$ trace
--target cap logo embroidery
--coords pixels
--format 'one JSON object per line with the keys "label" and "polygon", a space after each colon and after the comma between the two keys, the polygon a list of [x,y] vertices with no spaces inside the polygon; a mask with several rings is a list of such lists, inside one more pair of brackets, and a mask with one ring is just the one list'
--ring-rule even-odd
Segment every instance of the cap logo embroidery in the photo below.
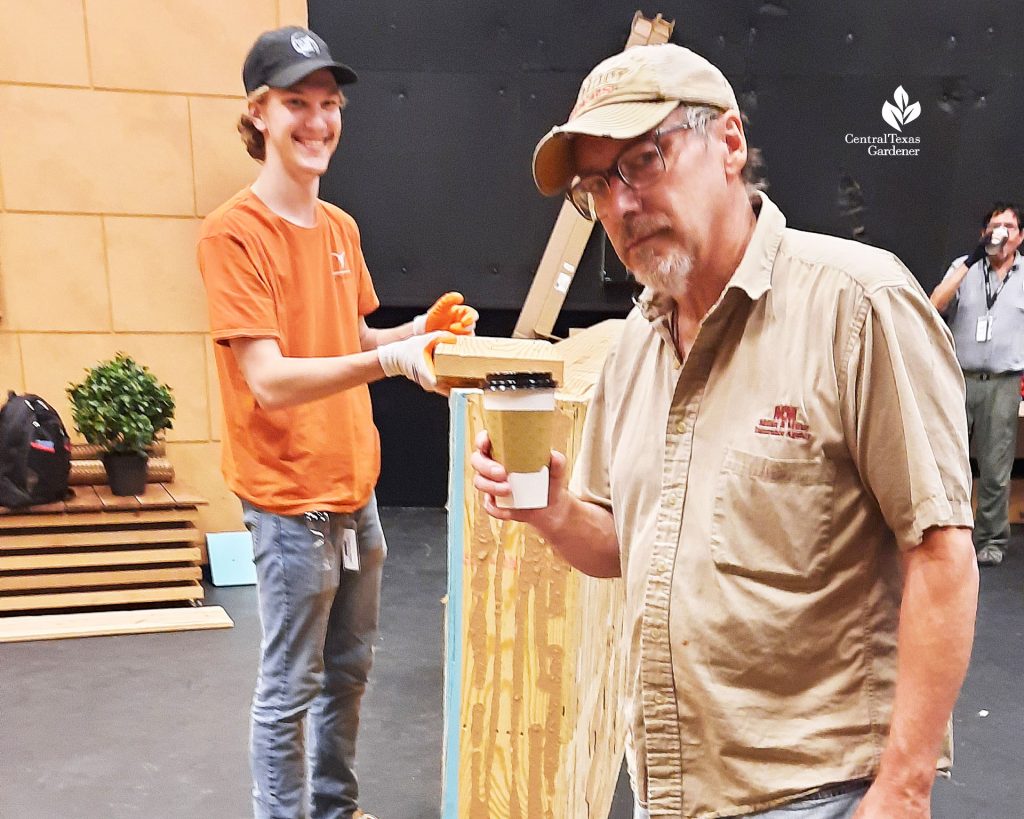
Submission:
{"label": "cap logo embroidery", "polygon": [[582,109],[590,105],[599,98],[615,91],[615,87],[622,82],[625,77],[634,71],[630,68],[620,67],[586,78],[580,90],[576,104],[571,113],[570,118],[574,117]]}
{"label": "cap logo embroidery", "polygon": [[308,58],[320,54],[320,47],[310,35],[296,32],[291,35],[291,43],[294,50],[301,55]]}
{"label": "cap logo embroidery", "polygon": [[755,433],[768,435],[788,437],[793,439],[810,440],[811,436],[808,425],[798,420],[798,408],[790,405],[777,405],[774,410],[774,418],[761,418],[755,427]]}

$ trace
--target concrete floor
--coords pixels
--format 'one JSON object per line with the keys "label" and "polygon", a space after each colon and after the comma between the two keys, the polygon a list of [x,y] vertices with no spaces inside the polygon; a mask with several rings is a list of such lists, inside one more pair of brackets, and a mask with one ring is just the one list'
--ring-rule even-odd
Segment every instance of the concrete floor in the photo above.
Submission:
{"label": "concrete floor", "polygon": [[[235,629],[0,645],[0,818],[5,819],[244,819],[248,816],[247,713],[255,671],[258,633],[253,587],[209,589],[208,602],[223,605],[236,622]],[[431,509],[385,509],[383,517],[391,551],[385,573],[383,625],[371,687],[365,702],[359,767],[365,806],[385,819],[436,819],[440,802],[442,599],[445,589],[444,511]],[[957,764],[953,777],[935,785],[934,819],[1020,819],[1024,814],[1024,684],[1024,537],[1016,532],[1016,550],[1001,567],[983,570],[980,619],[972,669],[956,712]],[[628,790],[621,780],[611,819],[630,817]]]}

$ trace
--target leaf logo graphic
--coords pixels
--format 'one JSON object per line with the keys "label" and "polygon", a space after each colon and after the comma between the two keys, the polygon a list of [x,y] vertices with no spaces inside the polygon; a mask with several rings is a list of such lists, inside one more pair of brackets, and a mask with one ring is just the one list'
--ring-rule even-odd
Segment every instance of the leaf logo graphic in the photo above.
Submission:
{"label": "leaf logo graphic", "polygon": [[908,124],[920,116],[921,108],[919,101],[909,104],[909,96],[901,84],[895,89],[894,96],[895,105],[887,100],[883,105],[882,114],[884,121],[897,131],[902,132],[902,126]]}

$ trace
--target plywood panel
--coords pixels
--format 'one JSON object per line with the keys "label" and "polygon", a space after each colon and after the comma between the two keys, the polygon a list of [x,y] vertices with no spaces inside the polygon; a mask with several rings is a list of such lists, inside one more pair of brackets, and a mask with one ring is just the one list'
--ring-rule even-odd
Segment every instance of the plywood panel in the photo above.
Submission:
{"label": "plywood panel", "polygon": [[[621,760],[626,728],[619,702],[624,686],[624,666],[619,649],[622,633],[622,583],[617,580],[595,580],[570,569],[529,526],[492,520],[484,510],[465,456],[483,423],[480,393],[458,391],[452,399],[453,469],[461,472],[460,480],[453,479],[450,565],[458,580],[450,585],[446,702],[445,797],[443,816],[475,819],[545,817],[575,819],[607,817]],[[555,446],[574,460],[587,406],[582,401],[559,401]]]}

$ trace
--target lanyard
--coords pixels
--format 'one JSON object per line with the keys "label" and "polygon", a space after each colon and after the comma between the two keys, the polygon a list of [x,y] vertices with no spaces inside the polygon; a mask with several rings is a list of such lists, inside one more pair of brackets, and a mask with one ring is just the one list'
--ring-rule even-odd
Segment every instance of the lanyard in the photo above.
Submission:
{"label": "lanyard", "polygon": [[991,311],[998,297],[1004,288],[1012,273],[1016,269],[1016,265],[1012,266],[1000,283],[998,289],[994,292],[992,291],[991,274],[990,266],[986,260],[983,264],[984,282],[985,286],[987,309]]}

